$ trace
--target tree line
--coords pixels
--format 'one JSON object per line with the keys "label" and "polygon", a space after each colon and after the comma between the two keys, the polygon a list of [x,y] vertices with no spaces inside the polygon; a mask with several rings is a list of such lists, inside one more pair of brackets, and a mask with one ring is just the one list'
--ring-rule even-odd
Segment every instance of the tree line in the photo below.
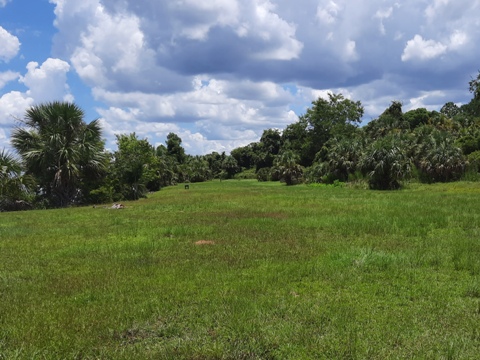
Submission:
{"label": "tree line", "polygon": [[215,152],[199,156],[188,155],[183,147],[181,138],[173,133],[168,134],[165,144],[155,147],[145,139],[140,139],[135,133],[116,135],[117,151],[106,152],[98,119],[86,124],[83,110],[73,103],[54,102],[37,105],[27,110],[24,117],[13,131],[11,137],[14,154],[4,150],[0,152],[0,210],[19,210],[31,208],[48,208],[87,204],[96,204],[138,199],[164,187],[186,182],[200,182],[214,179],[255,178],[261,181],[282,181],[289,185],[308,183],[364,182],[372,189],[387,190],[400,188],[402,181],[413,178],[426,183],[454,181],[464,178],[480,180],[480,73],[468,83],[473,97],[469,103],[461,106],[448,102],[438,111],[429,111],[423,108],[403,112],[401,103],[395,100],[379,117],[360,127],[364,111],[361,102],[348,99],[341,94],[329,94],[327,99],[320,98],[314,101],[304,115],[281,131],[277,129],[265,129],[259,141],[233,150],[229,154]]}

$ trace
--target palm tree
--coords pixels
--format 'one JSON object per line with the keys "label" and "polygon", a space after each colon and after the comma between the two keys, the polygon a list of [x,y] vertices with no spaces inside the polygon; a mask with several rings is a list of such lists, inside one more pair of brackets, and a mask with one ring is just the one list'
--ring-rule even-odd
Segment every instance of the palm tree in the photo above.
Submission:
{"label": "palm tree", "polygon": [[209,180],[211,177],[211,172],[209,167],[208,162],[203,156],[195,156],[188,159],[186,164],[189,173],[188,180],[193,183],[198,182],[203,182]]}
{"label": "palm tree", "polygon": [[[23,173],[23,168],[21,162],[8,152],[4,150],[0,154],[0,211],[5,210],[13,210],[17,208],[30,207],[31,205],[26,202],[33,194],[34,183],[33,178]],[[22,206],[17,206],[19,204]]]}
{"label": "palm tree", "polygon": [[368,147],[360,160],[360,167],[369,177],[369,182],[370,188],[374,189],[383,190],[398,189],[400,185],[399,181],[409,176],[412,171],[412,163],[407,154],[407,146],[400,136],[393,134],[376,140]]}
{"label": "palm tree", "polygon": [[25,126],[16,128],[12,134],[12,144],[23,160],[27,172],[36,178],[41,192],[53,206],[66,206],[78,200],[81,195],[80,184],[86,177],[100,176],[105,167],[106,163],[100,124],[97,119],[88,124],[83,121],[84,115],[83,110],[73,103],[65,102],[51,102],[32,107],[26,111],[25,118],[22,122]]}
{"label": "palm tree", "polygon": [[279,178],[285,181],[286,185],[293,185],[301,182],[303,174],[303,167],[298,164],[299,158],[294,152],[290,150],[286,150],[278,155],[275,160],[275,166],[279,173]]}
{"label": "palm tree", "polygon": [[221,166],[224,174],[226,178],[231,179],[235,176],[234,175],[240,171],[240,168],[237,161],[233,156],[229,155],[225,157],[225,158],[222,162]]}
{"label": "palm tree", "polygon": [[[467,153],[476,149],[475,139],[469,135],[456,139],[452,133],[446,131],[442,131],[430,125],[424,125],[417,128],[414,134],[415,142],[413,154],[415,164],[419,172],[419,177],[421,181],[428,182],[444,182],[458,180],[462,176],[467,165],[467,160],[461,148],[462,145]],[[468,140],[472,140],[471,144]]]}
{"label": "palm tree", "polygon": [[323,163],[323,167],[326,171],[325,175],[332,180],[348,181],[349,175],[354,174],[357,169],[361,154],[364,147],[363,141],[361,137],[350,137],[352,138],[332,139],[330,147],[326,155],[327,160]]}
{"label": "palm tree", "polygon": [[453,142],[447,138],[437,143],[433,139],[431,145],[419,162],[419,169],[422,175],[423,179],[429,182],[445,182],[458,180],[463,174],[467,164],[467,161],[460,148],[454,146]]}

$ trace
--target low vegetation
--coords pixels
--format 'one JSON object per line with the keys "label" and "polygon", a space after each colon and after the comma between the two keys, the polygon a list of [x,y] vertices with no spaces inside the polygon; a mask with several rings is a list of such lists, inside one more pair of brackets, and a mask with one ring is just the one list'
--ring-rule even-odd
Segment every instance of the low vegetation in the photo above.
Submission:
{"label": "low vegetation", "polygon": [[343,183],[288,186],[275,182],[259,182],[255,180],[228,180],[170,187],[138,201],[124,203],[125,209],[81,207],[40,211],[1,213],[0,227],[0,359],[413,359],[476,359],[480,351],[480,244],[479,185],[473,182],[459,182],[444,184],[409,184],[399,191],[390,192],[355,189]]}

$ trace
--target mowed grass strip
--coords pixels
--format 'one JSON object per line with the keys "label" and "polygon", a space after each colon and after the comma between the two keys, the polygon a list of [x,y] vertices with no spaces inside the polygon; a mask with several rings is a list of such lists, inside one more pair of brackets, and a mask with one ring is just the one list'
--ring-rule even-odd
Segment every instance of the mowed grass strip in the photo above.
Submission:
{"label": "mowed grass strip", "polygon": [[0,214],[0,359],[298,359],[384,359],[388,358],[457,359],[476,359],[480,351],[480,184],[460,183],[432,185],[411,185],[408,189],[392,192],[379,192],[328,186],[303,186],[287,187],[278,183],[259,183],[255,181],[222,181],[167,188],[120,210],[90,207]]}

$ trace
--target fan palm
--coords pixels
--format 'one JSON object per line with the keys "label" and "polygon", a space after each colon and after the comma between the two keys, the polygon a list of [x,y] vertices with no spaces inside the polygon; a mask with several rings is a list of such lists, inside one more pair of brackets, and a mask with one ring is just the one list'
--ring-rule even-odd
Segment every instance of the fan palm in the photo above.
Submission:
{"label": "fan palm", "polygon": [[80,184],[85,176],[93,177],[100,175],[105,166],[105,156],[100,125],[97,119],[88,124],[83,121],[84,115],[83,110],[73,103],[65,102],[52,102],[35,106],[26,111],[25,119],[21,122],[26,126],[16,128],[12,134],[12,144],[22,158],[25,164],[26,172],[36,178],[41,192],[53,206],[66,206],[74,202],[80,194]]}
{"label": "fan palm", "polygon": [[211,174],[210,169],[207,161],[203,157],[199,156],[195,156],[188,159],[186,164],[189,173],[188,177],[190,182],[201,182],[209,180],[211,178]]}
{"label": "fan palm", "polygon": [[[422,126],[415,132],[416,138],[415,150],[414,152],[415,164],[419,171],[420,179],[427,182],[442,182],[458,180],[464,172],[467,162],[460,146],[463,145],[467,148],[467,137],[455,140],[455,137],[450,133],[445,131],[441,131],[431,126]],[[477,149],[473,145],[472,150]]]}
{"label": "fan palm", "polygon": [[347,181],[350,174],[353,174],[357,169],[358,164],[364,145],[361,138],[344,139],[333,139],[332,144],[327,154],[327,161],[323,164],[327,174],[333,180]]}
{"label": "fan palm", "polygon": [[408,157],[406,147],[399,136],[395,135],[389,135],[374,142],[367,148],[360,161],[360,167],[366,172],[370,179],[369,182],[371,188],[381,190],[396,189],[400,187],[400,180],[404,179],[410,175],[412,171],[412,163],[410,158]]}
{"label": "fan palm", "polygon": [[9,210],[13,209],[16,202],[26,200],[32,193],[34,183],[32,178],[29,176],[24,174],[21,162],[8,152],[4,150],[0,154],[0,210]]}
{"label": "fan palm", "polygon": [[436,181],[443,182],[458,180],[462,175],[466,166],[466,159],[460,148],[454,146],[452,142],[446,141],[442,141],[439,143],[433,145],[425,154],[419,163],[419,170],[423,173],[424,177],[427,181],[436,182]]}
{"label": "fan palm", "polygon": [[302,178],[303,174],[303,170],[302,166],[298,164],[299,158],[294,152],[290,150],[286,150],[278,155],[275,160],[275,164],[280,174],[280,179],[284,180],[287,185],[293,185],[300,182]]}

